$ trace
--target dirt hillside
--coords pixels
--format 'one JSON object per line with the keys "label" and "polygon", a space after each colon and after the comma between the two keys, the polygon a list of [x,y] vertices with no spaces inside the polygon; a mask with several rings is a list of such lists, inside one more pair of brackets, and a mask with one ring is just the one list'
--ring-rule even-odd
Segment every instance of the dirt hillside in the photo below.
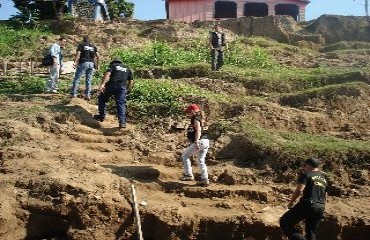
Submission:
{"label": "dirt hillside", "polygon": [[[278,225],[279,218],[287,210],[285,206],[293,192],[300,161],[287,156],[278,143],[289,141],[283,138],[275,138],[276,145],[267,146],[254,142],[254,135],[223,129],[212,141],[211,149],[207,159],[211,183],[209,187],[199,187],[193,182],[182,182],[178,180],[182,173],[181,154],[186,145],[184,132],[180,128],[186,124],[185,120],[169,118],[158,119],[153,117],[141,122],[130,113],[127,129],[119,129],[114,115],[110,114],[102,124],[91,117],[97,112],[96,100],[71,99],[65,94],[42,94],[28,95],[1,95],[0,116],[0,239],[8,240],[21,239],[70,239],[74,240],[137,239],[132,205],[131,184],[136,188],[144,240],[211,239],[275,240],[284,239]],[[274,132],[285,131],[292,133],[318,134],[366,146],[370,143],[370,80],[368,71],[364,69],[350,74],[337,75],[333,78],[321,76],[329,88],[305,90],[299,85],[278,84],[264,85],[257,80],[241,83],[227,73],[213,73],[206,76],[179,77],[176,81],[193,84],[201,88],[215,93],[220,92],[260,99],[256,101],[228,104],[223,103],[206,105],[206,111],[214,123],[221,118],[234,126],[238,125],[246,118],[257,126]],[[324,153],[331,158],[323,159],[325,168],[330,170],[329,176],[331,185],[325,218],[320,226],[319,239],[332,240],[366,240],[370,234],[370,197],[369,174],[370,150],[359,151],[355,150],[336,154]],[[116,22],[108,25],[98,24],[88,27],[82,26],[69,32],[70,48],[85,34],[93,29],[91,36],[98,44],[105,43],[107,47],[116,44],[143,44],[153,38],[159,38],[176,40],[188,36],[202,36],[206,31],[189,25],[167,22],[154,22],[129,24]],[[361,53],[355,56],[339,54],[333,58],[332,53],[318,53],[308,56],[287,55],[278,57],[282,52],[275,54],[276,59],[287,66],[295,64],[356,67],[369,60],[369,56]],[[119,32],[125,28],[128,38],[119,38]],[[197,166],[194,161],[195,178],[199,178]],[[108,57],[108,51],[104,47],[103,57]]]}

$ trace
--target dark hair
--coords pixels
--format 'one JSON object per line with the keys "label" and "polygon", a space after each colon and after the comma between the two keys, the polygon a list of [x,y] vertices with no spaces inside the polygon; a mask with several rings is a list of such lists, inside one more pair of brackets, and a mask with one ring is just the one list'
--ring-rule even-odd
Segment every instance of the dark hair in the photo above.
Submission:
{"label": "dark hair", "polygon": [[66,40],[67,40],[67,38],[63,36],[59,38],[59,41]]}
{"label": "dark hair", "polygon": [[319,167],[320,163],[320,161],[318,159],[311,157],[307,159],[307,161],[306,159],[304,163],[311,166],[315,168]]}
{"label": "dark hair", "polygon": [[83,42],[90,42],[90,40],[89,36],[84,36],[83,38]]}

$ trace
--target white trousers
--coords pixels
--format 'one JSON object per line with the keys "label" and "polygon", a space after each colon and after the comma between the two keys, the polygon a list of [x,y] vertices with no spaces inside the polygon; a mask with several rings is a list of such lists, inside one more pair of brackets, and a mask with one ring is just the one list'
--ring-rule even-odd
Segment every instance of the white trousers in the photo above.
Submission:
{"label": "white trousers", "polygon": [[193,176],[191,163],[190,158],[195,154],[197,154],[198,163],[200,170],[201,176],[201,180],[208,179],[208,172],[207,167],[205,162],[206,156],[207,153],[209,148],[209,144],[210,144],[208,139],[201,139],[199,142],[200,147],[198,150],[195,143],[193,143],[188,147],[185,150],[182,155],[182,157],[184,168],[184,175]]}

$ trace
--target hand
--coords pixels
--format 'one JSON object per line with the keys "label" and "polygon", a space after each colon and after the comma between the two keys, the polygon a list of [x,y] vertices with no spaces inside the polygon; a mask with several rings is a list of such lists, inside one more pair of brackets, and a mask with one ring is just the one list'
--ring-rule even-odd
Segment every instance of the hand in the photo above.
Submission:
{"label": "hand", "polygon": [[99,92],[104,92],[105,90],[105,85],[100,85],[99,88]]}
{"label": "hand", "polygon": [[200,149],[200,144],[197,140],[195,143],[197,149]]}

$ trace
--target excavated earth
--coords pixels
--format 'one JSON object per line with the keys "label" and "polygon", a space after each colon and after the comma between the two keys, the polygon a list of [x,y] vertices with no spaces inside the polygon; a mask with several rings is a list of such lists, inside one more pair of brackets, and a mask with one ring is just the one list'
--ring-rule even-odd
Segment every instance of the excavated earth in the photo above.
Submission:
{"label": "excavated earth", "polygon": [[[115,117],[110,114],[102,124],[91,117],[98,111],[95,100],[88,102],[81,99],[70,99],[62,95],[41,95],[2,95],[0,105],[0,239],[8,240],[21,239],[73,239],[77,240],[104,239],[138,239],[133,208],[133,199],[131,187],[135,186],[144,239],[158,240],[169,239],[213,239],[275,240],[284,239],[278,225],[279,218],[287,210],[286,205],[294,189],[294,180],[297,176],[296,170],[277,171],[283,159],[273,159],[270,164],[240,164],[242,159],[253,161],[256,153],[263,155],[247,138],[231,132],[223,132],[212,144],[207,160],[211,183],[209,187],[199,187],[193,182],[182,182],[178,180],[182,173],[181,152],[186,147],[184,131],[178,128],[186,123],[178,119],[153,119],[142,122],[130,119],[127,129],[119,129]],[[345,86],[336,90],[336,95],[311,92],[311,96],[303,93],[284,94],[280,97],[266,96],[264,102],[231,106],[209,106],[208,112],[213,119],[220,117],[231,120],[240,116],[247,116],[258,125],[269,129],[316,134],[369,142],[370,138],[370,95],[369,78],[365,76],[357,87]],[[320,239],[331,240],[366,240],[370,234],[370,219],[369,154],[358,157],[358,163],[342,163],[342,159],[330,159],[333,174],[325,218],[321,224],[319,232]],[[244,95],[252,91],[239,84],[217,79],[195,77],[177,80],[194,84],[210,91]],[[173,35],[183,34],[184,28],[177,32],[168,24],[149,23],[157,31],[167,31]],[[199,178],[197,167],[194,160],[195,178]],[[70,38],[79,39],[77,35],[69,35]],[[105,27],[106,33],[113,25]]]}

